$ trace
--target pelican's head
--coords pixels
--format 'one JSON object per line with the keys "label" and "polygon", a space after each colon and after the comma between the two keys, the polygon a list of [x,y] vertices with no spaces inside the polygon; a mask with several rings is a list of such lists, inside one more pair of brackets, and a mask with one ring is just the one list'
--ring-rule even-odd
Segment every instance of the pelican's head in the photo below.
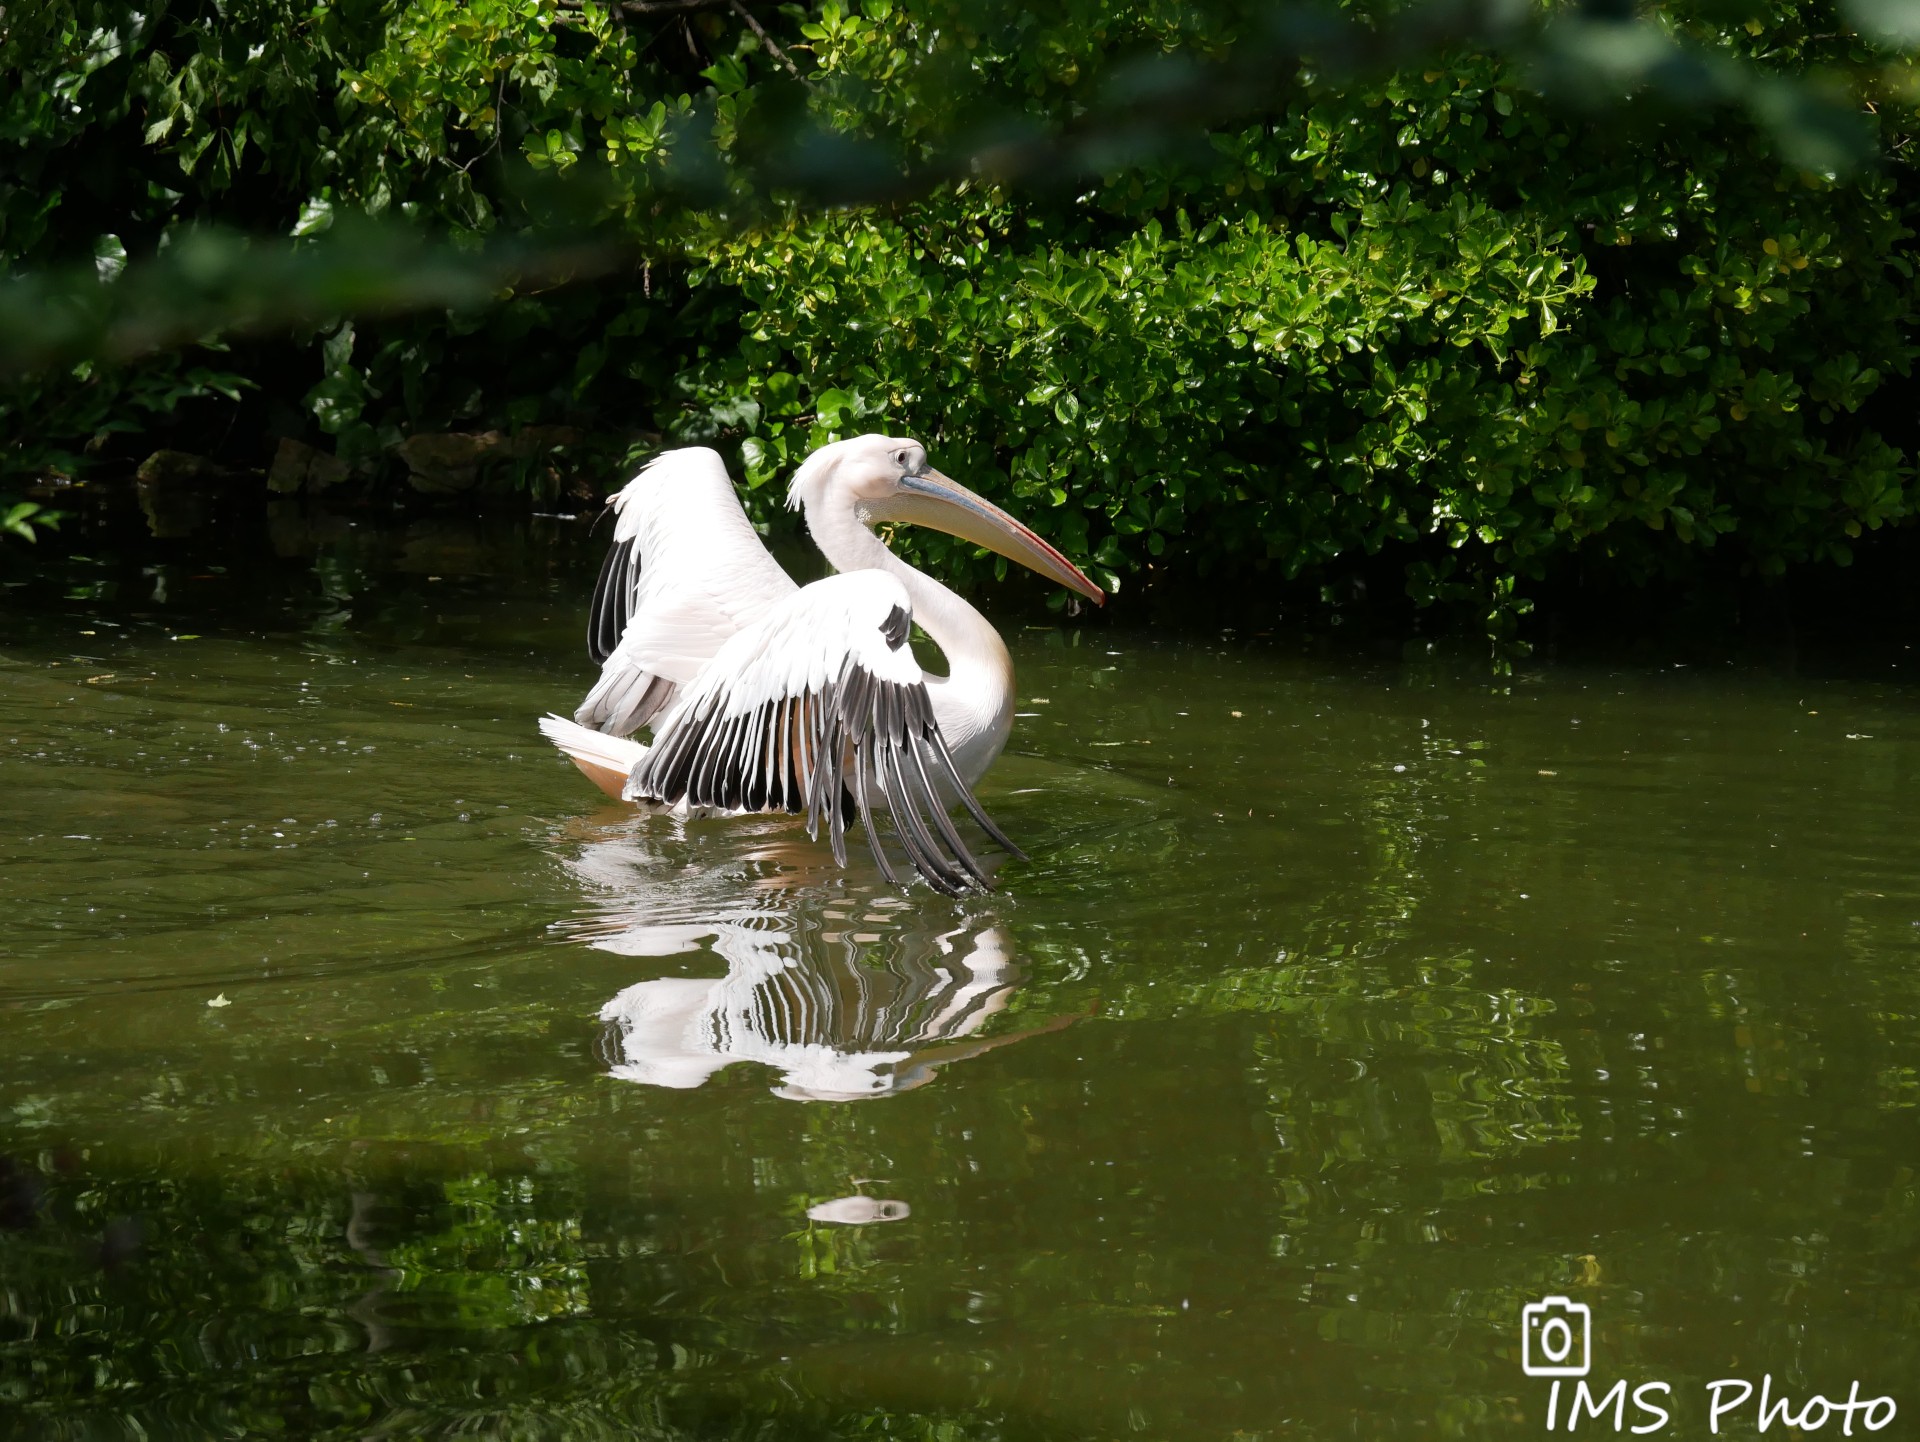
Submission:
{"label": "pelican's head", "polygon": [[789,492],[789,507],[803,509],[817,534],[816,519],[831,513],[850,514],[863,524],[900,523],[928,526],[982,546],[1102,605],[1105,593],[1044,539],[999,508],[929,466],[924,446],[910,439],[866,435],[830,444],[812,453],[796,473]]}

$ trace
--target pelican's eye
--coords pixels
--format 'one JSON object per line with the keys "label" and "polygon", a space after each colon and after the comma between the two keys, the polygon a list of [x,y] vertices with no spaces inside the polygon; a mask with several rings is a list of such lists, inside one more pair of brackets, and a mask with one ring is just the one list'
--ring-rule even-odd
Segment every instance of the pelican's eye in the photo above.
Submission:
{"label": "pelican's eye", "polygon": [[895,453],[893,458],[905,474],[912,475],[914,471],[912,450],[902,450]]}

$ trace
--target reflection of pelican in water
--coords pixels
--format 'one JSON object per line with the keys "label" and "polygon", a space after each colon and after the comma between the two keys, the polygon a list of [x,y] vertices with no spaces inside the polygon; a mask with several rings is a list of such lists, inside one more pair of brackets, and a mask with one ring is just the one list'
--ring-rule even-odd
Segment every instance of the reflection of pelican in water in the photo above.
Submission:
{"label": "reflection of pelican in water", "polygon": [[664,957],[710,948],[729,968],[722,978],[661,978],[629,986],[604,1006],[607,1057],[617,1078],[674,1088],[694,1088],[734,1061],[759,1061],[783,1073],[774,1094],[797,1100],[845,1101],[891,1095],[923,1085],[944,1065],[1071,1022],[1072,1016],[1010,1035],[986,1038],[976,1035],[1018,989],[1019,971],[999,926],[961,920],[939,932],[911,929],[918,916],[893,898],[828,891],[767,889],[688,919],[690,894],[704,889],[677,868],[676,885],[651,894],[627,889],[656,860],[642,837],[591,844],[570,868],[587,879],[619,886],[612,914],[589,928],[588,945],[627,956]]}
{"label": "reflection of pelican in water", "polygon": [[857,944],[831,943],[803,950],[792,934],[730,926],[714,935],[713,948],[730,963],[727,976],[717,979],[665,978],[628,987],[605,1006],[600,1017],[617,1027],[620,1061],[613,1076],[675,1088],[692,1088],[734,1061],[758,1061],[784,1072],[775,1094],[795,1100],[855,1100],[907,1091],[932,1079],[939,1064],[971,1057],[1013,1038],[963,1041],[1005,1006],[1017,983],[997,928],[970,933],[964,928],[933,939],[931,947],[897,946],[888,965],[865,964]]}

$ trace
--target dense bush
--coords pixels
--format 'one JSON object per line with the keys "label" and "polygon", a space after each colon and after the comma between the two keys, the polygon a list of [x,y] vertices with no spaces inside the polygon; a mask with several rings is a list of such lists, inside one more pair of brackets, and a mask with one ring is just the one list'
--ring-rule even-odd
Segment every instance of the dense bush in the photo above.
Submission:
{"label": "dense bush", "polygon": [[[334,325],[315,335],[259,338],[20,383],[0,418],[14,471],[130,460],[161,441],[265,467],[276,435],[332,449],[369,486],[401,485],[409,436],[537,429],[540,445],[494,445],[505,484],[555,484],[569,465],[601,485],[654,444],[709,441],[734,454],[760,520],[780,525],[778,481],[811,445],[866,429],[921,435],[946,469],[1009,503],[1118,586],[1137,568],[1295,576],[1347,555],[1402,554],[1414,598],[1484,598],[1503,627],[1530,579],[1571,558],[1633,579],[1691,569],[1711,547],[1766,575],[1801,561],[1848,562],[1851,542],[1913,510],[1911,105],[1826,3],[1661,11],[1667,31],[1776,73],[1851,71],[1866,86],[1884,166],[1837,177],[1780,158],[1778,138],[1732,110],[1579,111],[1546,102],[1514,59],[1462,47],[1394,73],[1330,75],[1304,61],[1257,120],[1213,126],[1199,148],[1120,157],[1091,181],[1013,188],[970,177],[901,202],[822,210],[757,199],[741,160],[775,154],[801,113],[896,142],[903,165],[924,155],[984,84],[1041,120],[1072,121],[1126,56],[1175,48],[1226,54],[1257,12],[1077,3],[1037,11],[925,0],[762,9],[753,25],[720,6],[655,17],[545,0],[350,0],[346,4],[189,0],[141,16],[106,4],[53,7],[6,35],[0,243],[15,270],[91,254],[105,276],[196,223],[318,235],[346,211],[405,216],[467,240],[539,222],[515,159],[571,189],[636,246],[631,269],[472,312]],[[959,572],[984,561],[923,535],[920,554]]]}

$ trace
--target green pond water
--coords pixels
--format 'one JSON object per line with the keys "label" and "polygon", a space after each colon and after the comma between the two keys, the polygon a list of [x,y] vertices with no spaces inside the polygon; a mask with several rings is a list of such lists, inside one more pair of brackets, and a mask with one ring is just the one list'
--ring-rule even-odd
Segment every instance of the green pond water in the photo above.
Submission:
{"label": "green pond water", "polygon": [[[147,547],[76,532],[10,572],[0,698],[0,1425],[20,1438],[262,1437],[1168,1439],[1523,1436],[1545,1431],[1553,1382],[1523,1372],[1523,1307],[1555,1295],[1590,1308],[1591,1397],[1623,1380],[1672,1416],[1656,1436],[1754,1432],[1762,1377],[1811,1425],[1810,1395],[1894,1398],[1893,1438],[1920,1421],[1920,698],[1900,644],[1876,656],[1530,664],[1508,679],[1414,641],[1382,649],[1315,637],[1103,629],[1005,599],[1023,716],[982,797],[1032,859],[1002,865],[997,894],[961,903],[883,885],[858,844],[845,874],[788,821],[672,823],[610,805],[536,735],[537,715],[571,708],[587,681],[583,617],[601,539],[562,519],[476,530],[281,520],[271,536]],[[1751,1381],[1754,1399],[1713,1419],[1709,1381]]]}

